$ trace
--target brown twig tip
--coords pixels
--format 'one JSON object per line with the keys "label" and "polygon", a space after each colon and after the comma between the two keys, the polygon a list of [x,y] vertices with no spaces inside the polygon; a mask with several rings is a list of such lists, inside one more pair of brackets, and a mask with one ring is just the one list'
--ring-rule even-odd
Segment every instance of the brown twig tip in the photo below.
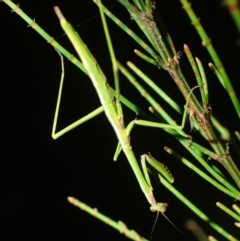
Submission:
{"label": "brown twig tip", "polygon": [[189,51],[189,48],[187,44],[184,44],[183,47],[185,51]]}
{"label": "brown twig tip", "polygon": [[235,226],[239,228],[240,228],[240,223],[239,222],[235,222]]}
{"label": "brown twig tip", "polygon": [[217,240],[212,236],[208,236],[208,240],[211,241]]}
{"label": "brown twig tip", "polygon": [[56,14],[60,21],[61,20],[65,20],[65,18],[62,13],[58,6],[54,6],[54,10]]}
{"label": "brown twig tip", "polygon": [[166,145],[164,148],[164,151],[167,151],[168,147]]}
{"label": "brown twig tip", "polygon": [[207,65],[211,68],[213,68],[215,66],[211,63],[210,63]]}
{"label": "brown twig tip", "polygon": [[70,197],[67,197],[68,202],[72,204],[74,204],[75,200],[75,198],[68,196]]}
{"label": "brown twig tip", "polygon": [[195,59],[197,63],[201,63],[201,62],[196,56]]}

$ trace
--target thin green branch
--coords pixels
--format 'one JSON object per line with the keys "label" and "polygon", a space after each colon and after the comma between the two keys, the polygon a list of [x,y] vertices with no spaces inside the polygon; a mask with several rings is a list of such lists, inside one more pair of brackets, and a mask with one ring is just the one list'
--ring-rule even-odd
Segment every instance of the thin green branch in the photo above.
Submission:
{"label": "thin green branch", "polygon": [[221,203],[219,202],[217,202],[216,205],[218,207],[232,217],[239,222],[240,221],[240,217],[239,215],[235,213],[227,207]]}
{"label": "thin green branch", "polygon": [[116,222],[98,211],[96,208],[92,208],[86,204],[80,201],[73,197],[68,197],[68,201],[75,206],[84,211],[88,213],[106,224],[117,230],[128,238],[137,241],[148,241],[148,240],[142,237],[134,230],[129,230],[125,224],[121,221]]}
{"label": "thin green branch", "polygon": [[168,182],[162,177],[161,182],[170,192],[171,192],[181,201],[191,210],[200,218],[206,222],[214,229],[220,234],[228,240],[235,241],[239,241],[229,233],[227,232],[221,227],[213,221],[198,208],[190,201],[176,189]]}
{"label": "thin green branch", "polygon": [[230,197],[237,198],[237,195],[221,185],[216,181],[209,176],[207,175],[193,164],[171,149],[167,147],[165,147],[164,150],[170,154],[174,156],[178,159],[185,165],[190,169],[195,172],[204,179],[221,191],[230,196]]}
{"label": "thin green branch", "polygon": [[192,24],[195,28],[199,35],[202,40],[202,45],[206,48],[214,63],[223,78],[224,82],[224,85],[232,102],[239,117],[240,119],[240,104],[233,87],[229,78],[220,59],[213,46],[210,39],[202,26],[200,22],[200,20],[195,14],[192,8],[190,3],[186,0],[180,0],[180,3],[181,1],[183,7],[191,21]]}
{"label": "thin green branch", "polygon": [[240,33],[240,10],[239,1],[237,0],[225,0],[223,1],[226,6],[227,7],[232,18],[236,26],[239,33]]}

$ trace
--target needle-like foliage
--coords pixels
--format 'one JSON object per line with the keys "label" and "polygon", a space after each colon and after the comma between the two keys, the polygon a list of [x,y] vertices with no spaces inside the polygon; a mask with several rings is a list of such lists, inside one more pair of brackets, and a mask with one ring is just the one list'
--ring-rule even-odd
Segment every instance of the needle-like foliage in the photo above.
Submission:
{"label": "needle-like foliage", "polygon": [[[76,51],[78,58],[71,54],[49,35],[17,5],[10,0],[3,0],[11,9],[21,17],[49,43],[57,50],[61,57],[62,73],[53,126],[52,137],[56,139],[94,117],[104,112],[119,142],[113,160],[117,160],[122,150],[134,173],[140,187],[150,205],[150,210],[164,214],[168,205],[164,203],[158,203],[153,193],[153,188],[150,180],[149,173],[156,177],[160,182],[193,212],[201,219],[208,223],[213,229],[228,240],[238,240],[217,223],[219,221],[214,221],[178,190],[173,185],[174,177],[166,166],[159,162],[149,154],[142,154],[142,171],[139,166],[130,137],[135,125],[163,129],[172,136],[187,150],[194,161],[189,160],[169,147],[163,148],[166,152],[172,155],[215,188],[234,199],[239,200],[240,172],[230,153],[229,143],[223,142],[233,140],[233,135],[212,115],[209,103],[209,94],[207,78],[202,62],[199,58],[195,58],[193,52],[188,45],[184,44],[184,53],[177,52],[172,40],[165,27],[158,16],[158,5],[149,0],[117,0],[129,13],[130,17],[134,20],[144,36],[145,41],[125,25],[120,19],[115,16],[98,0],[92,0],[99,8],[104,31],[110,55],[114,80],[114,88],[111,87],[94,55],[64,16],[64,9],[54,8],[61,25]],[[61,99],[64,77],[64,66],[63,55],[74,64],[84,73],[89,76],[99,98],[101,105],[90,113],[63,129],[57,132],[57,123],[61,107]],[[105,15],[111,19],[145,51],[135,50],[136,54],[147,64],[151,64],[161,71],[166,71],[169,75],[169,80],[174,82],[185,99],[185,106],[181,108],[170,93],[165,93],[157,81],[152,79],[131,61],[120,63],[115,53],[113,46],[118,47],[112,42]],[[240,116],[240,105],[232,84],[207,34],[201,25],[188,0],[180,0],[183,8],[186,12],[201,38],[202,44],[208,51],[213,63],[208,64],[227,93],[239,118]],[[123,223],[117,223],[106,217],[96,210],[69,196],[69,202],[82,209],[123,233],[128,237],[134,240],[145,240],[134,231],[129,231]],[[129,100],[121,95],[120,75],[129,81],[150,105],[149,112],[134,104],[135,100]],[[189,71],[193,71],[195,78],[195,85],[191,87],[181,68],[181,54],[186,54],[190,66]],[[190,120],[191,129],[205,139],[206,146],[201,145],[184,129],[188,115]],[[221,172],[214,169],[206,160],[210,158],[223,165],[233,180],[228,180]],[[217,206],[240,223],[238,206],[234,206],[235,212],[218,202]],[[121,105],[125,106],[138,115],[136,119],[126,124],[124,117],[124,110]],[[239,9],[232,10],[235,1],[225,1],[232,15],[237,26],[239,26]],[[182,116],[182,122],[177,124],[171,115],[169,109],[163,108],[159,103],[166,102],[170,108]],[[239,129],[235,133],[234,145],[239,151]],[[144,82],[157,94],[157,98],[144,88]],[[197,167],[195,161],[199,162],[204,169]],[[196,92],[200,92],[201,102],[196,96]],[[209,235],[209,240],[215,240],[215,238]],[[146,167],[145,160],[149,163],[150,167]]]}

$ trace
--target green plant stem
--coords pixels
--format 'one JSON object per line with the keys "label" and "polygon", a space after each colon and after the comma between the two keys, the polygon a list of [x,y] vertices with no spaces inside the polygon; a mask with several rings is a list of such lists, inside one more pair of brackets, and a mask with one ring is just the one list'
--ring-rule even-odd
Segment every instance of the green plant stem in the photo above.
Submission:
{"label": "green plant stem", "polygon": [[239,216],[240,214],[240,209],[238,205],[234,204],[233,203],[232,207],[235,211],[236,212],[237,212]]}
{"label": "green plant stem", "polygon": [[121,221],[116,222],[98,211],[96,208],[92,208],[86,204],[80,201],[73,197],[68,197],[68,201],[75,206],[88,213],[98,219],[117,230],[128,238],[137,241],[148,241],[148,240],[140,236],[137,232],[133,230],[129,230],[125,224]]}
{"label": "green plant stem", "polygon": [[217,54],[212,44],[210,39],[200,23],[200,19],[196,16],[192,8],[190,3],[186,0],[180,0],[180,3],[181,1],[183,7],[191,21],[192,25],[194,26],[202,40],[202,45],[206,48],[214,63],[224,80],[224,84],[228,93],[228,94],[231,99],[239,118],[240,118],[240,104],[233,87],[229,78],[220,59]]}
{"label": "green plant stem", "polygon": [[206,222],[214,229],[228,240],[235,241],[239,240],[237,239],[227,232],[224,229],[214,222],[199,209],[192,203],[183,195],[169,183],[162,177],[161,182],[169,191],[170,191],[181,201],[191,210],[200,218]]}
{"label": "green plant stem", "polygon": [[227,7],[231,16],[232,16],[232,18],[236,26],[239,33],[240,33],[240,12],[239,1],[237,0],[225,0],[223,1],[224,3]]}
{"label": "green plant stem", "polygon": [[229,215],[235,219],[239,222],[240,220],[240,216],[239,215],[235,213],[227,207],[221,203],[219,202],[217,202],[216,205],[218,207]]}
{"label": "green plant stem", "polygon": [[186,159],[184,158],[180,155],[171,149],[167,147],[165,147],[164,150],[170,154],[175,156],[178,159],[185,165],[193,171],[197,173],[200,176],[211,184],[218,189],[231,197],[235,198],[237,197],[236,193],[231,192],[231,191],[226,188],[225,188],[217,182],[211,178],[211,177],[207,175],[202,171]]}

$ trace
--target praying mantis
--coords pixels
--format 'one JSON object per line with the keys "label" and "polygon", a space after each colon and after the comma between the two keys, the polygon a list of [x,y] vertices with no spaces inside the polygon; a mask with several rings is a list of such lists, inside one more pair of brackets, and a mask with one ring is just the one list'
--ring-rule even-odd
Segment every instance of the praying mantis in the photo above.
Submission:
{"label": "praying mantis", "polygon": [[[62,89],[63,83],[63,76],[62,76],[60,85],[58,98],[53,127],[53,133],[52,135],[54,139],[58,138],[64,133],[74,128],[75,126],[80,124],[92,117],[99,114],[103,109],[117,136],[122,148],[137,179],[142,190],[151,206],[151,210],[162,212],[166,210],[162,208],[164,205],[156,202],[152,192],[152,188],[149,182],[149,178],[147,177],[148,184],[145,180],[138,165],[134,154],[131,147],[127,133],[124,128],[122,112],[119,99],[120,98],[119,93],[116,93],[116,104],[114,101],[108,85],[104,76],[100,68],[88,49],[84,44],[80,37],[76,34],[74,30],[71,26],[66,20],[58,7],[54,7],[55,11],[60,21],[60,23],[63,29],[72,43],[79,56],[82,61],[83,65],[88,73],[89,77],[90,77],[99,97],[102,107],[99,108],[86,118],[80,120],[59,133],[55,133]],[[156,164],[157,162],[152,158],[147,157],[147,160],[161,173],[166,176],[171,180],[171,178],[165,169],[160,166],[161,168]],[[182,129],[182,126],[173,126],[172,129]],[[183,123],[186,119],[187,108],[185,111]],[[166,125],[162,126],[160,123],[157,127],[166,128]],[[106,34],[109,38],[107,28],[105,28]],[[145,176],[146,174],[146,168],[144,168]],[[101,15],[104,16],[102,11],[101,10]],[[113,59],[113,51],[109,50],[111,51]],[[110,50],[112,47],[110,43]],[[103,25],[104,23],[104,17],[103,18]]]}

